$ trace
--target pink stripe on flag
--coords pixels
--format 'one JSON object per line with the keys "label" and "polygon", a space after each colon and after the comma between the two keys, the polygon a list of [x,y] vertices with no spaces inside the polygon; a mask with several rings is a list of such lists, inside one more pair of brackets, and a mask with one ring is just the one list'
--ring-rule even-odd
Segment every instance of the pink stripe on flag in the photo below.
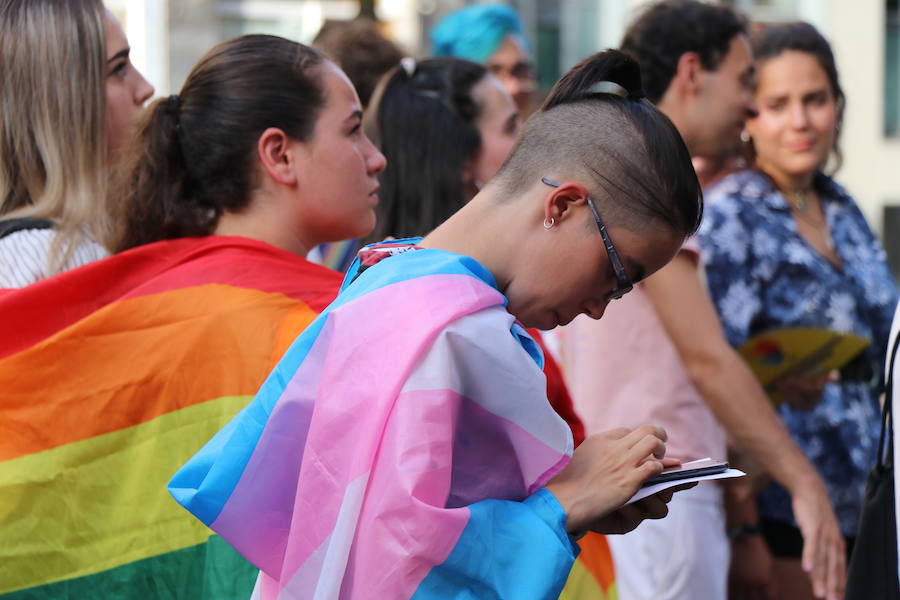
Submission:
{"label": "pink stripe on flag", "polygon": [[[276,579],[286,581],[333,531],[348,483],[371,470],[399,389],[415,362],[445,325],[469,313],[502,303],[501,293],[469,275],[430,275],[385,286],[331,311],[318,340],[282,394],[244,472],[213,527],[242,554]],[[307,440],[309,404],[313,403],[312,436]],[[352,445],[336,444],[334,440],[352,440]],[[319,389],[327,390],[327,396],[314,396]],[[295,466],[302,459],[298,478]],[[284,562],[280,559],[288,546]]]}
{"label": "pink stripe on flag", "polygon": [[[469,399],[449,390],[407,391],[399,398],[385,433],[370,480],[340,595],[341,600],[361,600],[371,598],[410,598],[434,566],[443,563],[454,547],[468,520],[468,509],[461,506],[487,498],[521,500],[528,495],[532,475],[520,472],[522,463],[538,464],[545,469],[564,464],[568,457],[543,444],[513,422],[496,416]],[[448,498],[456,507],[448,506]]]}

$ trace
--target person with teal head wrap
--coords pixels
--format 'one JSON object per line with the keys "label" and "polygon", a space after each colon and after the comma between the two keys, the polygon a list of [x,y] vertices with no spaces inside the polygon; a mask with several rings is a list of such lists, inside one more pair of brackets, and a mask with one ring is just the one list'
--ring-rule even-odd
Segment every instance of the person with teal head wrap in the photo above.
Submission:
{"label": "person with teal head wrap", "polygon": [[528,45],[524,38],[522,24],[515,10],[504,4],[474,4],[448,14],[432,28],[430,33],[433,55],[461,58],[484,64],[495,75],[500,79],[515,101],[520,114],[524,117],[530,113],[533,100],[535,81]]}

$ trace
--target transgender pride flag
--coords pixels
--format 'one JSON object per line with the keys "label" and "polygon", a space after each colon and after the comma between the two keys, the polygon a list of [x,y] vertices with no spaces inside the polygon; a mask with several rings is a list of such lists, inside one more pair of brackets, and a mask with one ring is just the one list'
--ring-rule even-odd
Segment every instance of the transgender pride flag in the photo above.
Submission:
{"label": "transgender pride flag", "polygon": [[539,349],[510,315],[490,273],[470,258],[439,250],[417,249],[401,242],[390,246],[393,255],[364,270],[354,281],[358,262],[339,296],[291,346],[253,401],[174,476],[168,487],[176,499],[262,570],[253,595],[264,599],[355,598],[558,598],[577,551],[564,529],[565,516],[554,497],[541,487],[565,466],[572,451],[571,431],[547,403]]}

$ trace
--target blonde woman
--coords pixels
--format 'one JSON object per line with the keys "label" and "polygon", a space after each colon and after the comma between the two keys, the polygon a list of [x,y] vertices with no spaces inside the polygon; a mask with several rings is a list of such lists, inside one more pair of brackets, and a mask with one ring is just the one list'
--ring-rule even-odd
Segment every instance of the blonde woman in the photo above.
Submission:
{"label": "blonde woman", "polygon": [[130,63],[128,44],[120,24],[99,0],[35,1],[0,0],[0,148],[0,288],[22,287],[46,277],[106,256],[107,252],[101,244],[109,228],[104,203],[108,165],[126,139],[144,103],[154,90]]}

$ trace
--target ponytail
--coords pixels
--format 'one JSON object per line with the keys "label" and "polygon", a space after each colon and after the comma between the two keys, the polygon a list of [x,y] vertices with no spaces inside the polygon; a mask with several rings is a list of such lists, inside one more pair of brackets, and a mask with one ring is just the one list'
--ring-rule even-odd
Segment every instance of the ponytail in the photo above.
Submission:
{"label": "ponytail", "polygon": [[547,111],[559,105],[583,100],[599,94],[609,94],[635,101],[641,101],[645,96],[642,86],[640,68],[636,61],[623,52],[615,50],[607,50],[584,59],[564,75],[554,86],[541,107],[540,111]]}
{"label": "ponytail", "polygon": [[136,135],[133,148],[122,167],[121,178],[117,179],[113,188],[113,198],[118,198],[124,218],[119,220],[124,224],[113,243],[113,251],[119,251],[163,239],[207,235],[213,222],[208,210],[202,210],[191,196],[188,184],[189,176],[179,141],[179,121],[180,103],[177,95],[155,101],[148,109],[146,117]]}
{"label": "ponytail", "polygon": [[508,197],[519,196],[546,176],[579,178],[603,207],[604,217],[614,224],[638,231],[650,224],[662,224],[684,237],[696,231],[702,216],[702,193],[685,144],[671,121],[645,99],[638,62],[618,50],[609,50],[587,57],[565,74],[553,88],[538,112],[529,119],[515,148],[494,179],[504,186]]}
{"label": "ponytail", "polygon": [[113,198],[122,208],[121,229],[110,244],[116,252],[147,243],[180,237],[212,235],[223,212],[239,212],[249,204],[256,165],[256,147],[259,136],[269,127],[279,128],[296,141],[307,141],[312,134],[316,120],[325,100],[318,67],[324,60],[319,51],[279,37],[264,35],[246,35],[216,45],[193,69],[179,94],[156,101],[150,108],[127,155],[116,184]]}

